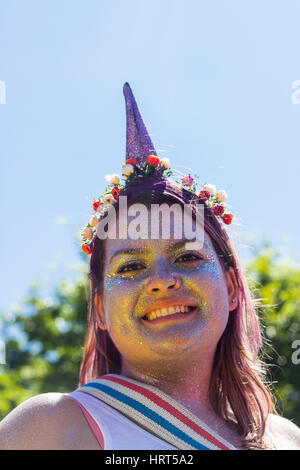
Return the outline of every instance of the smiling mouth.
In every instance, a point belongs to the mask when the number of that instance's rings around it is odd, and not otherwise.
[[[148,322],[159,322],[163,320],[172,319],[179,319],[187,317],[192,313],[194,313],[198,308],[194,306],[178,305],[169,307],[155,310],[146,314],[142,319]]]

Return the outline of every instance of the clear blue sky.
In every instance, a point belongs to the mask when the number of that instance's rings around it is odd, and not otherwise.
[[[79,246],[75,241],[76,232],[88,219],[92,200],[106,186],[105,173],[119,173],[125,154],[125,111],[122,89],[125,80],[131,84],[147,126],[161,156],[169,157],[173,167],[188,166],[204,180],[227,190],[230,203],[239,225],[234,228],[240,233],[243,256],[248,257],[246,245],[259,243],[266,232],[275,246],[281,245],[284,236],[286,255],[300,263],[298,202],[299,188],[299,138],[300,106],[291,103],[292,81],[300,79],[299,30],[300,3],[296,1],[259,1],[145,0],[79,1],[1,0],[0,5],[0,79],[6,83],[6,104],[0,105],[1,203],[1,286],[0,309],[5,309],[26,294],[32,281],[40,281],[48,292],[62,279],[72,280],[76,274],[73,268],[79,260]],[[59,225],[61,218],[69,219],[69,225]],[[247,241],[246,234],[251,234],[252,242]]]

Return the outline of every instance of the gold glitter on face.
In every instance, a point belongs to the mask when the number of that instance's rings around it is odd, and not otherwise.
[[[173,227],[171,223],[171,239],[106,240],[106,262],[104,274],[103,309],[104,320],[109,334],[125,361],[138,366],[149,367],[163,360],[166,364],[175,360],[179,361],[214,349],[225,328],[228,318],[228,292],[225,276],[208,234],[205,232],[203,247],[197,242],[178,240],[173,237]],[[156,302],[168,302],[175,305],[190,304],[195,307],[192,312],[183,314],[179,320],[170,316],[159,322],[145,319],[145,314]]]

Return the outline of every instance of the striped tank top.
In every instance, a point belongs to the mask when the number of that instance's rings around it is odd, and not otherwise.
[[[136,417],[140,414],[156,415],[154,426],[169,429],[187,443],[196,442],[196,449],[202,449],[216,448],[225,450],[235,448],[218,435],[197,418],[192,416],[187,410],[161,391],[149,385],[140,383],[134,380],[115,375],[109,374],[85,385],[70,393],[64,394],[74,400],[80,407],[92,431],[103,450],[178,450],[178,447],[174,447],[178,441],[170,439],[162,433],[167,440],[164,440],[157,436],[148,431],[124,415],[124,412],[129,403],[138,413],[131,415]],[[283,419],[274,415],[269,415],[268,423],[265,435],[270,444],[269,449],[287,449],[292,448],[281,436],[277,436],[276,428],[280,429]],[[118,405],[110,398],[114,395],[120,397]],[[194,431],[198,432],[198,444],[193,438],[197,437]],[[105,390],[112,388],[110,392],[106,395]],[[137,419],[138,422],[144,422]]]
[[[91,429],[103,450],[177,450],[174,446],[162,440],[145,430],[118,411],[97,398],[80,391],[75,391],[65,395],[70,397],[76,401],[80,407]]]

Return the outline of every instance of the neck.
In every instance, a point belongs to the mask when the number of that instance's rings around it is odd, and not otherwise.
[[[213,361],[213,355],[211,356],[201,357],[201,359],[188,361],[186,360],[181,364],[177,359],[175,364],[166,363],[163,359],[159,364],[148,367],[131,364],[123,359],[122,364],[122,375],[132,378],[147,384],[155,386],[194,413],[197,416],[201,418],[211,417],[215,415],[209,399],[209,384]]]

